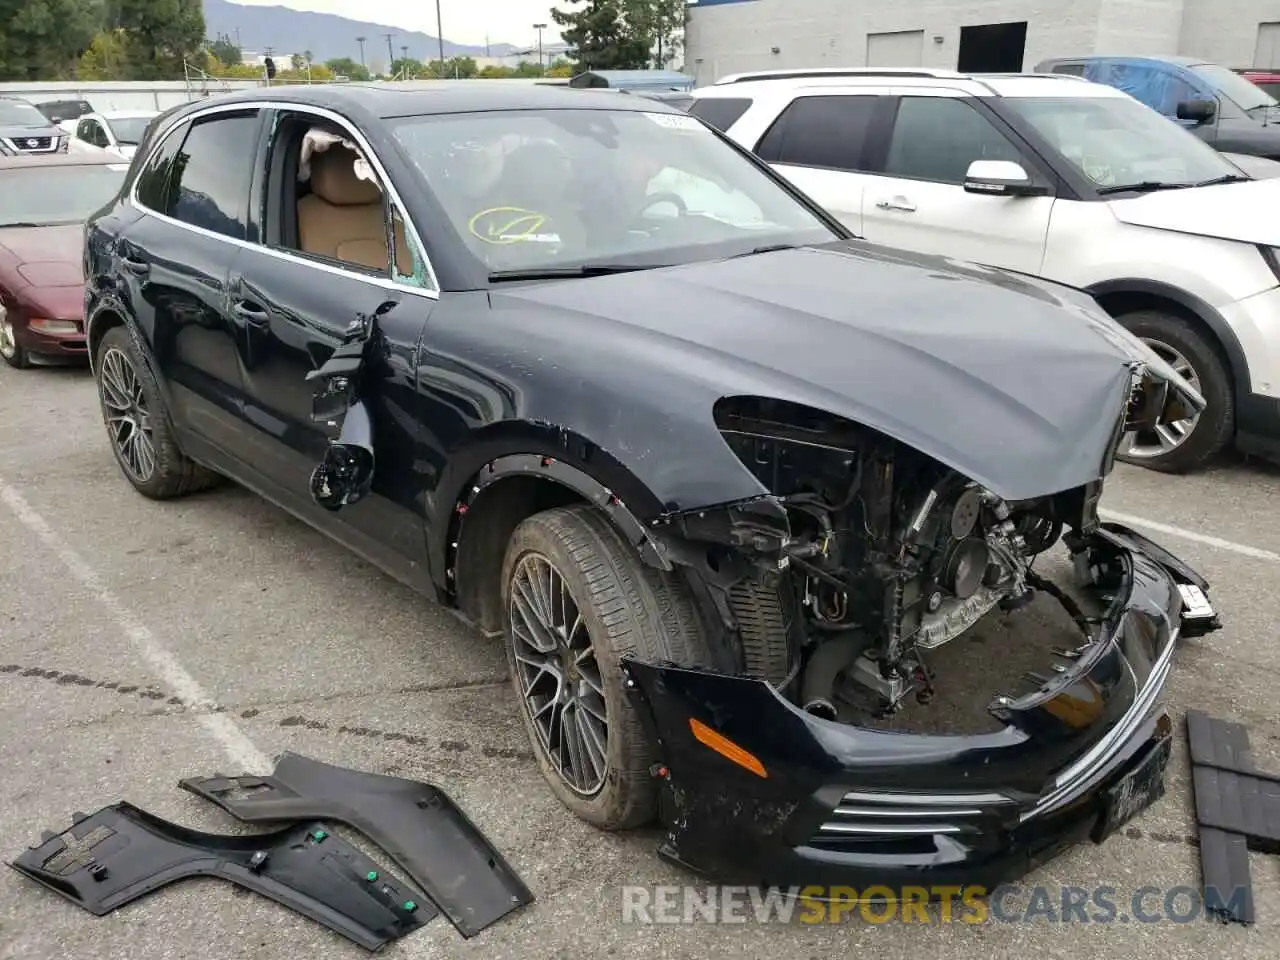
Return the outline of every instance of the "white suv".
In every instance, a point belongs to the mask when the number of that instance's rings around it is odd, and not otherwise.
[[[1198,468],[1232,441],[1243,451],[1280,457],[1280,179],[1254,179],[1186,130],[1117,89],[1062,75],[972,75],[946,71],[864,69],[740,73],[694,91],[689,111],[757,155],[869,242],[976,262],[1049,279],[1088,291],[1118,320],[1170,361],[1208,401],[1203,415],[1154,434],[1125,437],[1124,458],[1167,472]]]

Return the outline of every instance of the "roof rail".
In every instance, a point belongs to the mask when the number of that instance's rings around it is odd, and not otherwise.
[[[951,70],[920,68],[880,68],[876,67],[848,68],[833,67],[833,68],[788,69],[772,69],[729,74],[715,81],[714,85],[720,85],[759,80],[778,79],[799,79],[837,76],[896,77],[949,79],[960,79],[968,75]]]

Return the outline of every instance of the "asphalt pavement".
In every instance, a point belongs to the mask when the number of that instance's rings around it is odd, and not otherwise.
[[[0,369],[0,859],[12,860],[44,831],[65,829],[73,816],[122,799],[199,830],[236,831],[231,818],[175,786],[181,777],[267,771],[282,749],[361,769],[429,780],[445,789],[497,845],[534,892],[537,901],[467,941],[442,916],[384,951],[390,957],[827,958],[871,951],[880,958],[1030,956],[1038,958],[1146,957],[1173,960],[1219,955],[1243,960],[1280,957],[1280,858],[1251,855],[1258,925],[1222,926],[1196,915],[1199,864],[1180,720],[1193,707],[1248,724],[1259,762],[1280,770],[1277,620],[1280,616],[1280,469],[1231,461],[1203,474],[1177,479],[1122,465],[1102,504],[1203,570],[1226,628],[1180,649],[1169,691],[1180,729],[1168,795],[1124,832],[1100,846],[1078,846],[1031,875],[989,923],[947,922],[935,909],[928,924],[853,916],[838,923],[758,922],[748,907],[744,922],[650,923],[624,916],[624,887],[653,888],[695,881],[655,856],[656,831],[614,836],[592,830],[566,812],[545,788],[514,710],[501,648],[271,505],[234,486],[161,505],[130,490],[109,453],[91,379],[83,369]],[[124,958],[355,958],[364,951],[295,912],[217,880],[184,881],[98,919],[8,869],[0,872],[0,957],[27,960]],[[1062,920],[1061,893],[1070,887],[1116,902],[1113,921]],[[977,675],[943,680],[982,688],[989,656],[965,658],[958,640],[956,661]]]

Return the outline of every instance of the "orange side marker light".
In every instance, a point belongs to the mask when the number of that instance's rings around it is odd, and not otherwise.
[[[690,728],[695,738],[701,743],[736,764],[763,778],[768,778],[767,771],[759,759],[707,725],[694,718],[689,719]]]

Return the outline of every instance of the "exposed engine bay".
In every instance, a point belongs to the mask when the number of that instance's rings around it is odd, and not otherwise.
[[[744,672],[768,681],[810,714],[834,720],[847,714],[846,706],[882,715],[900,710],[911,697],[926,704],[935,692],[928,654],[967,631],[994,610],[1012,612],[1028,605],[1038,590],[1055,596],[1087,636],[1088,622],[1069,596],[1033,571],[1031,562],[1061,539],[1065,527],[1077,528],[1094,516],[1102,483],[1033,501],[1007,502],[933,459],[887,437],[841,419],[779,401],[740,398],[716,411],[724,440],[773,495],[773,503],[785,511],[786,532],[772,557],[765,534],[755,537],[754,548],[769,559],[727,586],[728,602],[739,627]]]

